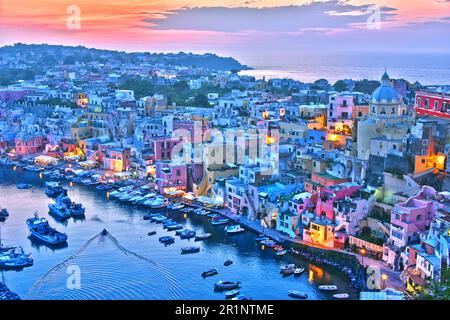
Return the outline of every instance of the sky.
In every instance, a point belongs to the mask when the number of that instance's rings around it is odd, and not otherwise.
[[[342,54],[364,52],[450,53],[450,0],[331,0],[327,1],[297,0],[78,0],[0,0],[0,46],[15,43],[41,43],[74,45],[130,51],[151,51],[166,52],[181,51],[198,53],[213,52],[221,55],[243,57],[262,55],[294,55],[300,52],[311,54],[331,53]]]

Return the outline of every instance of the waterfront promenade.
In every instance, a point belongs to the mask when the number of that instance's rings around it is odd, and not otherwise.
[[[259,221],[251,220],[244,216],[232,213],[229,209],[225,208],[219,209],[206,208],[210,211],[221,215],[228,218],[232,221],[241,225],[257,233],[263,234],[268,237],[278,242],[288,242],[307,246],[319,249],[338,252],[352,256],[355,256],[359,262],[364,267],[372,266],[379,267],[381,274],[387,274],[387,279],[384,281],[383,286],[385,288],[389,287],[401,291],[405,291],[405,286],[401,281],[400,276],[400,272],[388,268],[382,261],[366,257],[363,258],[360,254],[340,249],[330,248],[316,244],[311,243],[297,238],[293,238],[274,229],[263,227]],[[191,203],[183,202],[187,205],[198,208],[204,208],[203,206]]]

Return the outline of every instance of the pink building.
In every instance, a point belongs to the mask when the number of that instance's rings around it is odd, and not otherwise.
[[[362,186],[351,182],[346,182],[327,187],[320,192],[317,200],[316,209],[316,214],[318,217],[325,218],[331,221],[335,221],[335,202],[352,196],[360,189],[362,188]]]
[[[170,160],[172,156],[172,151],[175,146],[179,143],[181,139],[179,138],[165,137],[156,137],[150,139],[150,144],[154,147],[152,148],[153,154],[153,160],[154,162],[159,161]]]
[[[433,188],[424,186],[422,190],[418,195],[411,197],[405,202],[396,204],[393,209],[391,215],[391,219],[390,236],[387,244],[384,245],[383,259],[386,263],[395,269],[399,268],[402,269],[406,266],[406,261],[400,261],[400,255],[409,244],[420,241],[420,234],[428,230],[437,210],[436,205],[432,198],[436,192]]]
[[[15,139],[15,153],[18,155],[28,155],[37,153],[43,151],[45,146],[45,140],[43,135],[24,135]]]
[[[13,90],[7,89],[5,90],[0,90],[0,101],[9,102],[15,102],[24,98],[28,92],[25,90]]]
[[[162,162],[156,162],[156,178],[158,189],[161,194],[165,194],[171,191],[181,190],[186,191],[187,189],[187,168],[186,164],[178,164],[167,161]]]

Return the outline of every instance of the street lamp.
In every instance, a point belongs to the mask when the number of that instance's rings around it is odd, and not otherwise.
[[[361,261],[364,268],[364,256],[365,256],[367,252],[365,248],[361,248],[363,249],[360,249],[360,253],[362,258],[362,261]]]
[[[385,282],[388,278],[388,275],[384,273],[381,275],[382,283],[382,289],[381,287],[382,291],[385,287]]]

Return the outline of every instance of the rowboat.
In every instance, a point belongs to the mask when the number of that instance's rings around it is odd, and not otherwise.
[[[308,297],[308,295],[306,293],[295,290],[290,290],[289,292],[288,290],[288,295],[291,297],[298,299],[307,299]]]

